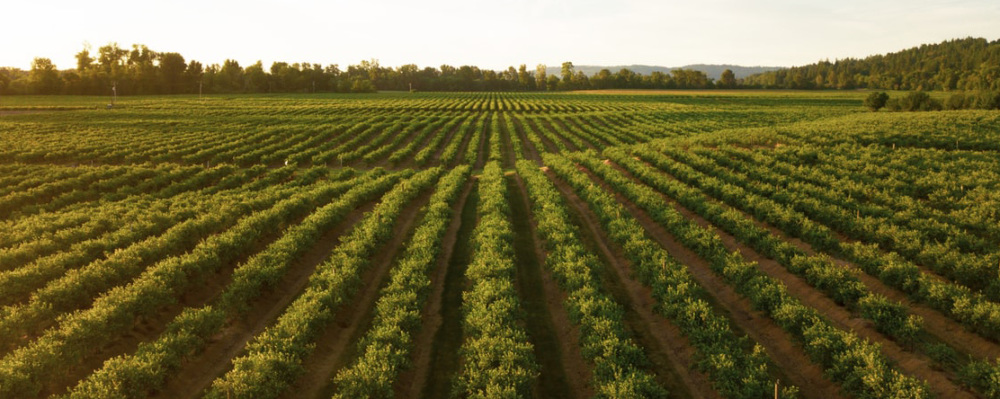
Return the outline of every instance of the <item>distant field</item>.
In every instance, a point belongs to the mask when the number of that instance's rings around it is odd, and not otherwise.
[[[867,92],[723,91],[602,91],[562,93],[420,93],[119,97],[111,110],[109,97],[1,97],[0,106],[0,398],[65,397],[263,398],[342,397],[592,397],[763,398],[775,396],[812,398],[861,397],[997,397],[1000,385],[1000,112],[871,113],[861,106]]]

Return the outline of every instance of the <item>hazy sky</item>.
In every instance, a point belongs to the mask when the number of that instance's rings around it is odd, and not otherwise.
[[[614,1],[574,0],[497,0],[370,0],[288,1],[142,0],[117,1],[45,0],[6,2],[0,27],[0,65],[28,69],[33,57],[48,57],[61,69],[75,68],[74,56],[88,42],[94,49],[113,41],[126,48],[138,42],[156,51],[171,51],[210,65],[231,57],[244,66],[262,59],[267,69],[273,61],[350,65],[375,57],[383,67],[414,63],[421,67],[468,64],[496,70],[520,63],[557,65],[566,60],[578,65],[612,65],[635,64],[678,66],[695,63],[727,63],[745,65],[788,66],[806,64],[828,58],[863,57],[968,36],[1000,39],[1000,0],[931,1],[919,0],[752,1],[740,0],[636,0]]]

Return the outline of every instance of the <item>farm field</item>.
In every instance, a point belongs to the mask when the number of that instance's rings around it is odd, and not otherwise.
[[[1000,113],[995,111],[869,112],[861,104],[868,92],[728,91],[592,92],[571,93],[430,93],[121,97],[113,110],[98,97],[3,97],[0,106],[0,398],[349,398],[549,397],[677,398],[1000,398]]]

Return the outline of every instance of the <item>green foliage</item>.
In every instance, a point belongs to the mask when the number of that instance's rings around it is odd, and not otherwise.
[[[407,367],[413,344],[410,336],[421,324],[420,311],[426,301],[430,288],[429,273],[435,265],[443,236],[453,216],[452,206],[468,179],[470,168],[465,165],[452,170],[440,180],[430,202],[427,213],[411,239],[402,260],[392,269],[388,286],[382,290],[381,296],[376,305],[376,313],[372,326],[359,343],[359,350],[363,353],[356,363],[338,372],[334,380],[339,389],[335,397],[351,398],[358,397],[377,397],[388,398],[393,396],[393,384],[400,371]]]
[[[622,317],[623,311],[604,290],[600,284],[599,273],[603,266],[594,254],[584,249],[576,228],[572,223],[565,202],[552,184],[532,162],[522,160],[517,163],[517,171],[526,184],[529,195],[533,203],[534,216],[538,223],[538,230],[545,242],[550,255],[546,257],[546,266],[557,278],[561,287],[568,292],[568,300],[565,304],[566,309],[583,334],[582,340],[587,343],[583,351],[595,368],[593,378],[595,389],[601,396],[612,398],[619,397],[662,397],[667,393],[656,384],[652,376],[645,368],[648,362],[636,343],[630,339]]]
[[[899,112],[900,111],[937,111],[943,109],[942,104],[937,100],[930,97],[930,95],[922,91],[913,91],[901,98],[895,98],[889,99],[886,103],[886,107],[891,111]]]
[[[522,312],[514,284],[515,272],[512,229],[509,219],[510,214],[506,193],[506,183],[498,162],[488,162],[479,178],[478,224],[473,236],[474,256],[466,271],[466,277],[471,286],[463,294],[463,343],[460,350],[463,362],[454,390],[463,397],[479,398],[524,397],[530,396],[531,388],[538,375],[538,365],[534,360],[533,347],[520,323]]]
[[[343,303],[356,291],[362,271],[369,266],[371,256],[380,244],[388,240],[395,222],[402,210],[420,191],[436,182],[441,173],[441,168],[433,168],[418,173],[389,191],[373,212],[369,213],[340,244],[310,278],[305,291],[289,305],[275,323],[246,345],[245,354],[232,360],[233,368],[225,375],[215,380],[207,396],[212,398],[235,397],[277,397],[303,372],[302,361],[314,349],[313,341]]]
[[[879,110],[885,106],[889,99],[889,95],[884,92],[874,92],[867,96],[864,101],[863,105],[870,110],[874,112]]]
[[[827,88],[846,89],[863,88],[885,90],[1000,90],[1000,80],[995,79],[997,71],[996,65],[1000,65],[1000,40],[989,41],[983,38],[969,38],[941,42],[936,44],[926,44],[893,53],[869,56],[863,59],[844,59],[833,62],[827,61],[760,74],[744,78],[744,85],[755,87],[795,89],[822,89]]]

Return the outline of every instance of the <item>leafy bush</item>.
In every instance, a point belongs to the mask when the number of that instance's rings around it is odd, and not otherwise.
[[[894,98],[889,100],[886,104],[889,110],[897,112],[902,111],[935,111],[943,109],[943,105],[939,101],[932,98],[926,92],[920,91],[912,91],[902,98]]]
[[[863,103],[865,107],[874,112],[875,112],[886,106],[889,96],[884,92],[874,92],[865,98]]]

